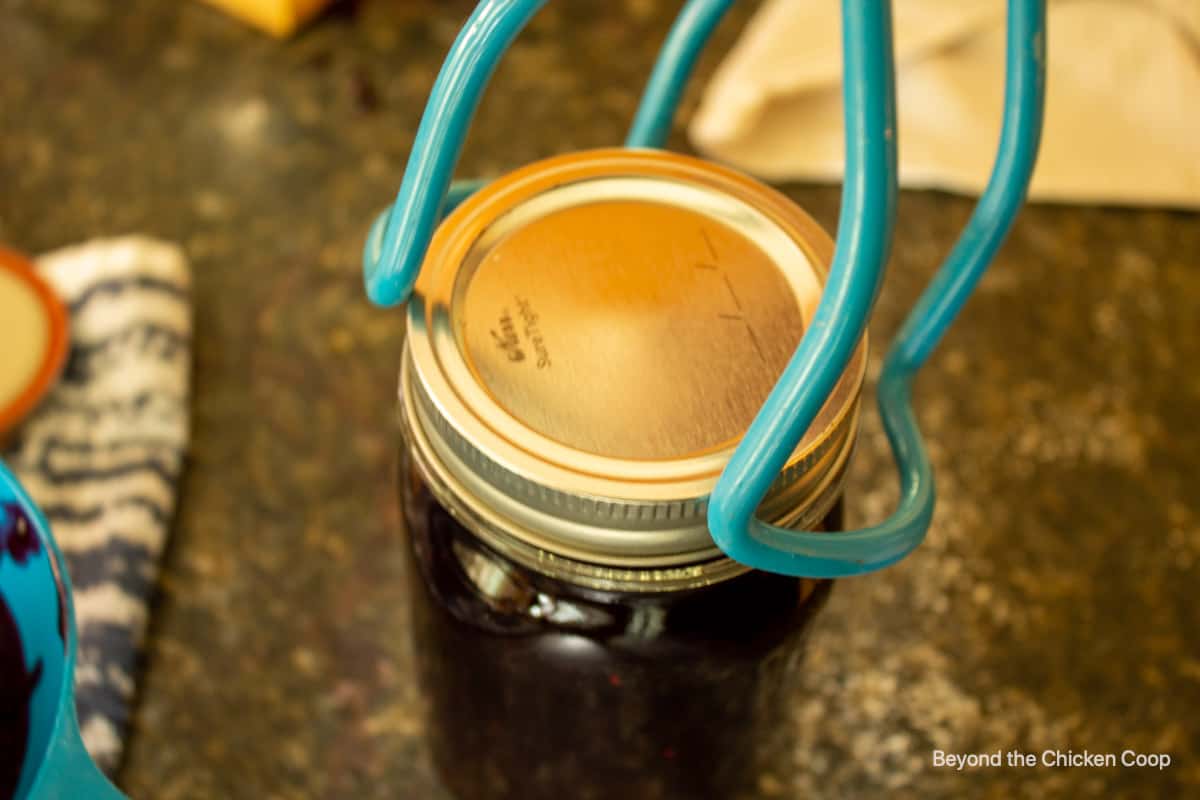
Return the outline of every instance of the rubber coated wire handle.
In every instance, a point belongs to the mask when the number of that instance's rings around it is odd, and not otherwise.
[[[434,230],[443,213],[451,180],[471,120],[494,69],[514,38],[548,0],[486,0],[477,7],[457,37],[436,80],[424,112],[396,200],[373,224],[364,249],[364,274],[366,291],[373,303],[390,307],[405,301],[410,294]],[[453,199],[458,202],[475,187],[467,185]]]
[[[735,0],[689,0],[673,25],[657,59],[625,143],[627,147],[663,147],[670,132],[674,116],[682,98],[684,89],[700,55],[716,27]]]
[[[844,36],[847,174],[833,266],[812,326],[720,477],[709,504],[708,522],[716,542],[730,557],[760,569],[813,577],[837,577],[873,571],[898,561],[920,544],[929,526],[936,498],[932,471],[910,402],[912,380],[965,302],[1007,234],[1024,199],[1036,159],[1044,106],[1045,8],[1043,0],[1011,0],[1008,6],[1005,105],[998,155],[988,185],[955,247],[908,317],[885,360],[878,387],[879,408],[900,475],[901,495],[896,512],[879,525],[830,535],[777,528],[754,518],[755,510],[828,395],[863,329],[876,283],[879,251],[858,251],[859,240],[883,238],[862,227],[884,204],[870,193],[894,190],[894,174],[883,189],[868,171],[886,169],[878,138],[886,128],[879,112],[891,103],[891,75],[860,50],[866,44],[891,51],[885,15],[869,16],[862,3],[844,0]],[[876,215],[873,224],[891,226]]]
[[[821,303],[802,343],[722,475],[710,502],[709,525],[718,544],[733,558],[761,569],[822,578],[867,572],[896,562],[919,544],[928,527],[934,503],[932,473],[910,404],[911,380],[955,316],[1003,240],[1023,200],[1037,152],[1044,92],[1044,0],[1010,0],[1006,105],[1000,151],[989,184],[960,240],[905,324],[885,363],[879,386],[879,406],[901,477],[901,503],[892,518],[872,528],[830,535],[777,528],[753,519],[754,511],[847,364],[877,294],[890,243],[895,204],[895,117],[889,4],[862,4],[843,0],[847,158],[845,186],[834,261]],[[368,295],[382,306],[406,300],[440,214],[483,185],[478,181],[449,184],[468,124],[499,57],[545,0],[484,0],[454,44],[430,97],[395,205],[377,218],[365,246],[364,261]],[[649,82],[626,145],[662,146],[687,79],[705,42],[733,0],[690,0],[672,29]]]
[[[456,39],[439,74],[421,121],[395,203],[376,218],[364,247],[364,278],[369,299],[380,306],[393,306],[408,299],[437,222],[486,183],[478,179],[450,183],[469,124],[491,75],[513,39],[548,0],[483,0]],[[689,0],[674,26],[645,91],[626,145],[632,147],[662,147],[687,82],[704,45],[734,0]]]

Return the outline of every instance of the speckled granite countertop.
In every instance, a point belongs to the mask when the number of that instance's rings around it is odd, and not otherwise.
[[[394,496],[393,401],[401,334],[400,315],[371,308],[361,290],[359,251],[370,218],[394,193],[435,68],[472,3],[376,0],[348,5],[295,40],[279,45],[191,2],[68,0],[0,0],[0,239],[33,253],[92,236],[141,231],[183,242],[196,270],[194,446],[121,783],[138,798],[444,798],[427,763],[402,611],[404,589]],[[1200,565],[1200,372],[1200,217],[1178,213],[1042,206],[1026,210],[989,277],[918,386],[918,406],[938,470],[941,501],[929,541],[916,556],[881,575],[840,583],[816,632],[803,693],[793,703],[801,743],[761,780],[763,797],[1200,797],[1200,616],[1195,605]],[[490,174],[550,153],[619,142],[675,2],[575,0],[550,4],[502,66],[467,145],[463,174]],[[967,218],[971,202],[938,194],[904,194],[894,260],[872,332],[884,342]],[[930,765],[933,751],[1045,750],[1170,752],[1169,770],[1008,768],[960,773]],[[896,496],[884,437],[869,414],[849,490],[852,524],[880,519]],[[792,187],[791,195],[831,228],[838,210],[836,189]],[[750,11],[742,6],[721,33],[721,50]]]

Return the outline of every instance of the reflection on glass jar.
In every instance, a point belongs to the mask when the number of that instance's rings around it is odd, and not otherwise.
[[[800,667],[804,635],[832,584],[750,571],[720,554],[705,525],[706,499],[716,477],[794,349],[816,307],[832,245],[816,224],[781,196],[739,175],[692,159],[652,151],[598,151],[543,161],[503,178],[459,208],[438,230],[408,311],[408,338],[401,372],[402,499],[408,536],[416,659],[429,705],[429,737],[440,775],[460,800],[722,799],[753,789],[760,754],[787,731],[789,688]],[[759,512],[779,524],[833,531],[841,526],[841,485],[853,445],[865,358],[865,341]]]

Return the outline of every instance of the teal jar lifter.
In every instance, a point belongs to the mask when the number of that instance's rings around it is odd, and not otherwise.
[[[571,154],[524,167],[490,184],[449,182],[470,117],[501,54],[542,1],[482,2],[453,47],[433,90],[397,200],[372,228],[364,255],[368,295],[381,306],[406,302],[407,340],[401,368],[402,496],[408,532],[417,662],[430,704],[430,740],[443,777],[461,800],[517,798],[730,798],[752,788],[759,756],[775,753],[789,682],[797,671],[809,622],[835,579],[892,565],[920,544],[934,511],[933,477],[909,402],[911,382],[1001,244],[1023,200],[1035,159],[1043,105],[1044,4],[1017,0],[1009,4],[1007,103],[998,155],[989,185],[961,238],[890,349],[878,384],[879,406],[900,474],[900,506],[888,520],[863,530],[841,530],[842,480],[853,449],[866,346],[864,332],[890,246],[896,199],[896,143],[890,19],[887,3],[843,3],[846,179],[836,244],[784,197],[728,169],[660,151],[685,81],[705,40],[731,2],[689,1],[665,45],[624,149]]]

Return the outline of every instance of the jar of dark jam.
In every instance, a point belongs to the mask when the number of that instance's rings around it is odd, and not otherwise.
[[[722,556],[705,527],[706,500],[716,478],[797,345],[818,301],[833,244],[814,222],[784,197],[736,173],[698,160],[661,152],[616,150],[568,155],[531,165],[492,184],[456,210],[437,231],[408,310],[408,336],[401,370],[402,500],[409,544],[413,631],[434,760],[447,786],[461,800],[726,800],[753,795],[762,755],[787,736],[788,689],[801,668],[805,632],[830,590],[830,583],[753,571]],[[778,524],[835,532],[841,527],[841,481],[854,443],[866,347],[864,342],[758,512]]]

